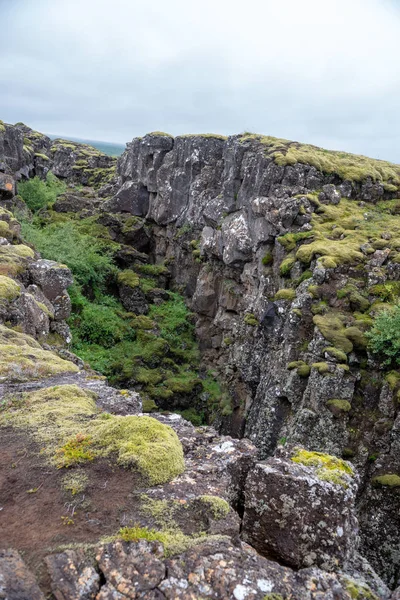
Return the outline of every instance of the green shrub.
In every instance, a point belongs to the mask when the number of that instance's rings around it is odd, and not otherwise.
[[[79,317],[79,335],[81,339],[90,343],[99,344],[106,348],[110,347],[123,339],[127,332],[127,326],[123,320],[117,316],[115,312],[112,308],[92,303],[88,303],[83,309]]]
[[[42,180],[37,177],[25,181],[18,184],[18,192],[30,209],[34,212],[36,212],[40,209],[47,206],[55,201],[58,195],[64,192],[66,188],[66,184],[55,177],[52,173],[48,173],[46,180]]]
[[[383,359],[383,365],[400,364],[400,305],[397,305],[391,310],[381,312],[376,315],[371,331],[364,333],[369,342],[369,346],[373,353],[380,355]]]
[[[70,222],[59,224],[52,224],[41,229],[37,224],[22,223],[22,233],[25,239],[34,245],[41,253],[43,258],[55,260],[67,265],[71,270],[77,283],[91,289],[103,288],[107,279],[115,270],[110,253],[103,242],[92,236],[81,233],[75,223]]]

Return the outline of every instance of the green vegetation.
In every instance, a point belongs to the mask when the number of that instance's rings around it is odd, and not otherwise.
[[[113,457],[120,466],[137,470],[152,485],[166,482],[184,471],[184,464],[182,447],[175,432],[169,427],[150,417],[127,416],[122,417],[100,412],[96,407],[92,394],[74,385],[60,385],[23,395],[20,402],[10,402],[0,416],[0,426],[10,425],[14,427],[26,429],[35,439],[45,446],[45,452],[51,462],[59,468],[80,464],[98,457]]]
[[[252,327],[257,327],[259,324],[258,320],[253,313],[246,313],[244,317],[244,321],[246,325],[248,325]]]
[[[75,469],[75,470],[67,474],[63,477],[62,484],[63,489],[68,492],[73,496],[84,492],[87,486],[89,478],[85,472]]]
[[[0,377],[4,377],[8,380],[13,381],[23,381],[31,379],[37,379],[51,375],[69,372],[73,373],[79,370],[76,365],[66,360],[60,358],[52,352],[43,350],[39,343],[31,337],[25,334],[10,329],[0,324]]]
[[[56,213],[50,210],[44,213],[39,210],[31,222],[23,221],[22,229],[25,239],[34,244],[44,258],[52,259],[68,265],[74,276],[75,283],[69,290],[72,303],[72,314],[69,321],[73,337],[72,350],[93,368],[107,376],[113,385],[139,385],[143,399],[149,402],[150,411],[154,409],[154,403],[161,405],[172,396],[193,394],[193,401],[202,406],[205,399],[206,409],[192,407],[186,415],[188,419],[197,424],[216,412],[219,405],[226,415],[230,408],[230,402],[218,384],[214,384],[212,375],[200,379],[198,373],[200,359],[191,315],[180,294],[169,292],[169,299],[158,305],[151,305],[148,315],[135,315],[126,311],[114,294],[118,284],[140,289],[145,294],[157,287],[157,278],[169,273],[165,265],[136,265],[131,269],[119,270],[114,263],[114,254],[120,246],[111,241],[107,229],[97,224],[93,217],[80,219],[75,216]],[[46,196],[48,184],[37,179],[35,183],[35,208],[44,205],[42,195]],[[11,275],[21,267],[12,262]],[[179,401],[173,403],[179,411]],[[18,250],[21,246],[9,246]],[[24,246],[29,253],[34,253]]]
[[[17,298],[20,294],[20,285],[12,279],[6,276],[0,275],[0,303],[5,300],[6,301],[11,301]]]
[[[348,478],[353,476],[354,474],[352,467],[344,461],[334,456],[317,452],[313,452],[298,448],[295,452],[291,459],[293,462],[312,467],[316,467],[316,474],[319,479],[337,484],[347,488],[348,485]]]
[[[287,277],[290,276],[290,272],[296,261],[296,258],[293,256],[289,256],[281,262],[280,267],[280,273],[283,277]]]
[[[64,192],[66,188],[66,184],[58,179],[52,174],[52,173],[48,172],[46,182],[36,177],[27,181],[23,181],[18,184],[18,193],[24,200],[29,208],[34,212],[35,212],[42,208],[46,208],[53,203],[54,203],[58,195]]]
[[[265,266],[267,266],[273,263],[273,256],[271,252],[267,252],[263,257],[261,263]]]
[[[205,504],[215,520],[219,520],[226,517],[230,511],[230,507],[227,501],[217,496],[207,495],[203,495],[198,498],[204,504]]]
[[[385,310],[376,316],[370,331],[365,334],[368,340],[370,349],[376,354],[382,357],[384,365],[400,364],[400,304],[389,310]]]
[[[359,583],[354,580],[347,577],[342,577],[343,582],[346,590],[350,596],[351,600],[379,600],[378,596],[373,593],[368,586]]]
[[[294,361],[288,364],[287,368],[290,370],[296,369],[297,373],[300,377],[305,378],[309,376],[311,369],[311,367],[301,360],[297,360],[299,361]]]
[[[350,402],[346,400],[338,399],[332,399],[327,401],[327,406],[335,411],[345,413],[349,412],[352,408]]]
[[[398,487],[400,487],[400,476],[396,474],[394,474],[388,473],[390,474],[385,474],[375,477],[372,479],[372,483],[377,486],[381,486],[393,488]]]
[[[288,288],[287,289],[283,288],[279,290],[278,290],[274,297],[274,300],[283,300],[292,301],[296,297],[296,293],[294,289]]]

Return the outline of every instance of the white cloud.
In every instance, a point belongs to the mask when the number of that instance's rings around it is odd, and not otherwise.
[[[400,161],[398,110],[396,105],[400,92],[400,77],[397,63],[400,55],[400,16],[394,0],[302,0],[229,0],[203,0],[199,5],[180,0],[143,2],[138,0],[71,0],[63,3],[51,0],[0,0],[5,5],[0,42],[0,85],[4,91],[0,98],[0,117],[10,121],[23,120],[39,129],[84,137],[123,141],[148,130],[162,129],[174,133],[209,131],[232,133],[247,129]]]

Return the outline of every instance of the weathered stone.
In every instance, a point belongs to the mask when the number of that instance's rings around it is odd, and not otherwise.
[[[54,261],[41,259],[29,265],[29,272],[33,282],[41,287],[42,291],[51,302],[59,296],[65,295],[67,287],[71,285],[73,282],[71,271],[65,266],[61,265]]]
[[[123,305],[126,310],[135,314],[145,314],[148,312],[149,308],[145,295],[139,287],[133,288],[127,285],[120,284],[119,287],[119,294],[121,301]]]
[[[41,592],[33,575],[21,558],[18,552],[12,549],[0,549],[0,599],[5,600],[44,600],[45,596]]]
[[[94,600],[100,588],[100,576],[94,567],[85,558],[85,552],[81,549],[75,550],[68,550],[63,553],[48,556],[45,560],[51,580],[51,588],[56,600]]]
[[[10,175],[5,174],[0,172],[0,198],[5,199],[12,198],[15,194],[15,182],[14,178]]]
[[[243,538],[265,556],[271,557],[297,568],[315,565],[330,569],[344,564],[351,556],[358,544],[358,524],[355,515],[354,502],[357,486],[351,475],[344,473],[336,474],[321,467],[311,467],[293,462],[288,456],[284,458],[271,458],[256,465],[249,473],[245,489],[245,510],[242,530]],[[354,472],[348,467],[349,473]]]

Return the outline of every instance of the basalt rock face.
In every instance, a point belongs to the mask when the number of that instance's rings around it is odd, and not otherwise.
[[[94,185],[98,187],[114,183],[116,159],[105,154],[88,145],[60,139],[52,140],[43,134],[33,130],[22,123],[11,125],[0,122],[0,194],[3,187],[3,181],[8,182],[5,174],[11,176],[13,185],[15,180],[27,179],[36,175],[43,178],[51,171],[57,177],[70,180],[83,185]],[[7,192],[14,191],[6,188]]]
[[[396,246],[386,223],[372,235],[364,224],[376,218],[376,203],[398,197],[398,174],[378,177],[371,170],[357,175],[344,171],[341,164],[325,169],[314,159],[289,160],[289,148],[258,136],[184,136],[174,139],[165,135],[151,134],[132,142],[117,163],[119,191],[103,205],[106,211],[140,215],[152,229],[152,252],[155,262],[167,261],[174,284],[182,289],[197,316],[197,331],[205,361],[217,368],[232,396],[232,416],[222,416],[217,424],[227,434],[250,437],[265,458],[272,455],[279,443],[291,442],[314,450],[352,458],[362,477],[359,497],[362,550],[391,585],[395,585],[398,577],[399,487],[376,486],[374,477],[387,473],[399,473],[398,455],[395,448],[399,445],[397,387],[386,384],[384,368],[366,351],[365,322],[374,315],[374,303],[381,301],[374,286],[399,281]],[[378,558],[379,548],[386,548],[384,559]]]

